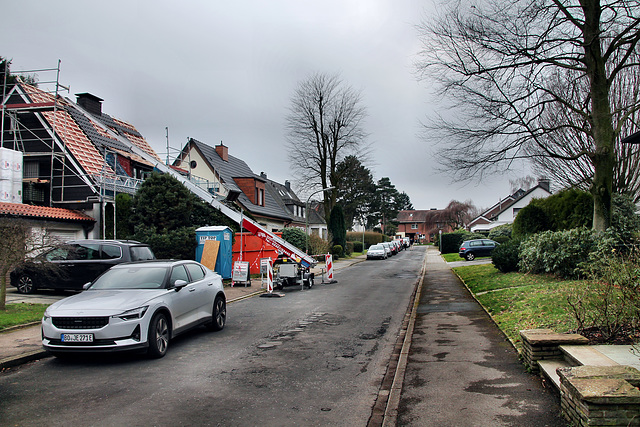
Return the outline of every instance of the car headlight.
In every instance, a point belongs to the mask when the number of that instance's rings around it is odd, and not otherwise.
[[[49,313],[49,309],[47,308],[44,313],[43,316],[42,320],[43,322],[47,322],[51,317]]]
[[[130,320],[139,319],[143,317],[148,308],[148,306],[142,306],[144,307],[139,307],[134,309],[128,310],[120,314],[112,316],[114,318],[119,318],[126,321]]]

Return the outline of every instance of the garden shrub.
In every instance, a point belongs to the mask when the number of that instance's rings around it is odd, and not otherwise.
[[[622,335],[637,334],[640,317],[640,294],[638,290],[640,279],[640,259],[636,253],[621,255],[610,249],[601,253],[599,257],[593,257],[583,270],[589,281],[586,285],[575,288],[567,298],[567,302],[578,324],[578,333],[595,328],[606,341],[611,341]]]
[[[519,240],[508,240],[508,241],[496,247],[492,253],[492,263],[498,270],[504,273],[518,271],[518,265],[520,258],[519,254],[520,242]]]
[[[512,228],[512,238],[524,238],[530,235],[551,229],[551,223],[549,218],[543,209],[535,203],[530,203],[530,204],[521,209],[514,220]]]
[[[530,236],[520,244],[520,261],[519,265],[520,271],[531,273],[553,274],[563,278],[575,278],[580,276],[580,266],[589,260],[590,254],[598,249],[605,239],[605,234],[584,228],[565,230],[556,232],[546,231]]]
[[[309,253],[312,255],[318,255],[323,256],[329,252],[329,244],[327,241],[316,234],[309,235]]]
[[[282,230],[282,239],[290,243],[299,249],[304,250],[308,244],[308,237],[304,231],[305,230],[295,227],[287,227]]]
[[[344,248],[344,255],[346,256],[350,256],[354,251],[354,242],[346,242],[346,244]]]
[[[489,231],[488,238],[495,241],[501,243],[511,239],[512,235],[512,224],[504,224],[493,228]]]
[[[640,217],[636,212],[637,207],[631,198],[628,195],[614,194],[612,201],[612,213],[611,228],[618,245],[625,246],[632,245],[638,242],[638,233],[640,229]]]
[[[550,225],[549,229],[556,231],[583,227],[592,228],[593,210],[593,196],[588,192],[583,190],[573,189],[565,189],[543,199],[536,199],[532,202],[542,208],[545,212],[550,221]]]
[[[331,250],[331,252],[335,260],[336,259],[337,261],[338,258],[343,256],[343,247],[340,245],[334,245]]]
[[[357,252],[358,253],[363,252],[363,243],[360,241],[354,241],[350,243],[354,244],[353,245],[353,252]]]

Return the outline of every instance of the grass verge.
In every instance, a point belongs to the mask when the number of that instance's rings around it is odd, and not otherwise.
[[[453,270],[459,275],[479,301],[492,316],[498,325],[520,351],[521,347],[519,331],[525,329],[548,328],[558,332],[567,332],[577,328],[577,324],[570,311],[567,301],[568,295],[578,286],[584,286],[585,282],[574,280],[561,280],[547,276],[516,273],[501,273],[490,264],[457,267]]]
[[[11,327],[39,321],[41,320],[45,310],[48,306],[48,304],[38,304],[19,303],[15,304],[7,304],[4,311],[0,310],[0,331]]]

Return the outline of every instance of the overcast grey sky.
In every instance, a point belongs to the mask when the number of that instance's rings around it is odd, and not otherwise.
[[[50,1],[21,0],[4,3],[0,39],[0,56],[11,58],[13,71],[56,67],[61,59],[60,83],[70,86],[70,99],[75,100],[74,93],[89,92],[104,99],[103,112],[134,124],[164,160],[166,153],[165,127],[169,128],[170,146],[177,151],[190,136],[213,146],[223,142],[231,154],[246,161],[256,174],[263,171],[276,181],[293,180],[285,147],[285,119],[296,84],[316,72],[339,74],[345,83],[362,92],[362,101],[368,112],[365,128],[373,154],[370,167],[376,180],[388,176],[397,189],[407,193],[416,209],[444,208],[450,200],[471,200],[479,207],[488,207],[510,193],[509,177],[484,178],[483,182],[467,184],[454,183],[449,176],[435,173],[434,142],[424,138],[420,125],[438,107],[428,81],[416,81],[413,64],[420,47],[416,25],[433,7],[432,0],[317,0],[153,1],[113,0],[106,2],[60,0]]]

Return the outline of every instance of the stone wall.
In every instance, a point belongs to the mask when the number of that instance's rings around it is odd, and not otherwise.
[[[520,331],[523,344],[522,356],[525,364],[532,372],[539,372],[538,362],[539,360],[560,359],[564,356],[559,348],[560,345],[568,345],[587,344],[588,340],[584,337],[578,334],[560,334],[548,329],[532,329]]]
[[[632,367],[619,365],[603,367],[589,366],[583,366],[557,369],[561,382],[561,406],[564,417],[574,426],[640,426],[640,391],[637,387],[640,383],[640,371]]]

